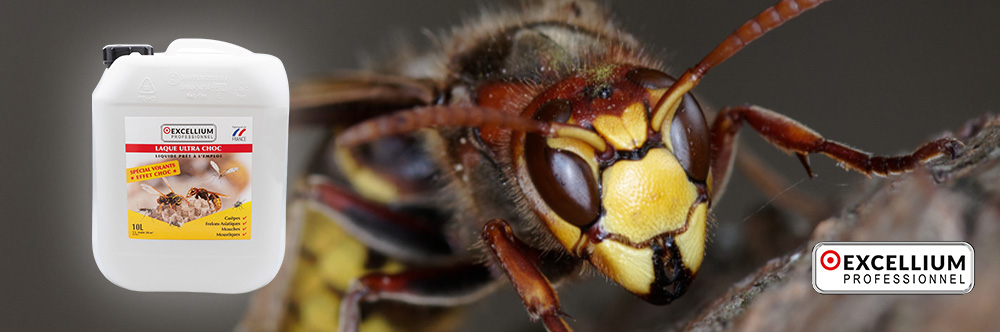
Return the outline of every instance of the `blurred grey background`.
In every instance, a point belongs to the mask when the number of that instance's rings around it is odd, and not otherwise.
[[[318,1],[249,3],[242,1],[148,1],[52,2],[15,0],[4,3],[0,31],[3,50],[0,54],[0,141],[3,153],[0,164],[2,214],[0,224],[0,329],[16,331],[80,330],[211,331],[230,330],[243,314],[249,295],[137,293],[121,289],[104,279],[94,261],[91,249],[91,93],[102,73],[100,48],[111,43],[149,43],[162,52],[174,38],[195,37],[219,39],[282,58],[292,83],[358,66],[361,53],[387,58],[396,33],[418,45],[427,45],[422,30],[438,32],[478,13],[478,1]],[[906,151],[946,129],[955,128],[973,116],[998,110],[1000,85],[1000,2],[991,0],[961,1],[877,1],[841,0],[824,5],[774,31],[710,73],[696,93],[713,108],[749,102],[762,105],[799,120],[829,137],[880,154]],[[705,1],[658,1],[619,1],[611,4],[618,20],[666,62],[675,76],[699,60],[731,31],[775,0]],[[705,263],[743,246],[738,225],[769,201],[738,174],[715,212],[720,225]],[[596,277],[596,281],[563,287],[564,310],[583,323],[594,318],[614,321],[599,310],[575,305],[599,294],[625,295],[625,291]],[[818,178],[801,184],[796,188],[827,196],[865,179],[845,172],[823,157],[812,158]],[[766,146],[753,133],[745,132],[742,139],[794,182],[806,177],[796,160]],[[487,303],[475,310],[486,320],[513,319],[518,326],[531,326],[511,292],[502,292],[497,302],[510,313],[495,315]],[[624,295],[646,311],[670,312],[691,302],[656,308]],[[725,289],[710,282],[693,283],[695,287]]]

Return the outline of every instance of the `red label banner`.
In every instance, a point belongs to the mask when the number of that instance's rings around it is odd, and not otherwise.
[[[128,153],[252,153],[252,144],[125,144],[125,152]]]

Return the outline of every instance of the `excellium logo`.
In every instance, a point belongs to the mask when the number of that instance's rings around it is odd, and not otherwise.
[[[974,284],[974,250],[967,242],[821,242],[814,247],[812,255],[813,261],[813,286],[816,291],[823,294],[964,294],[970,292]]]
[[[217,130],[215,124],[164,124],[160,126],[161,140],[165,142],[214,142],[216,139],[216,134]]]

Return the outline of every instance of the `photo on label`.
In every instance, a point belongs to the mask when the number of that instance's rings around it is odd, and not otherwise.
[[[187,223],[213,214],[226,209],[241,208],[243,204],[249,201],[249,163],[245,159],[249,158],[236,155],[213,159],[189,158],[174,160],[179,166],[179,174],[127,184],[128,206],[135,212],[179,228]],[[158,164],[158,160],[151,160],[145,167],[152,169]]]

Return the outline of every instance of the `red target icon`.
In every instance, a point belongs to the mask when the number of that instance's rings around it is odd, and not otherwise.
[[[840,266],[841,260],[841,256],[836,251],[832,250],[826,250],[820,257],[820,262],[823,268],[831,271],[835,269]]]
[[[166,134],[170,134],[170,128],[168,127],[163,127],[163,133]]]

